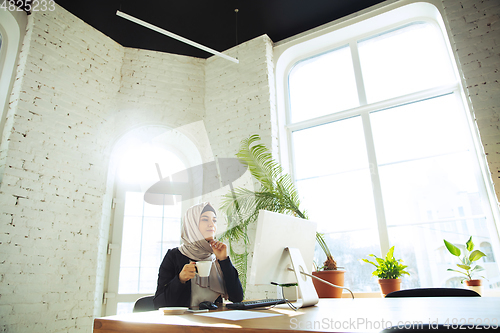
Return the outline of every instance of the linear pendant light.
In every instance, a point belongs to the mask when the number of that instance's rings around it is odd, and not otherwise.
[[[117,10],[116,15],[152,30],[185,43],[215,55],[231,61],[235,63],[239,63],[239,60],[200,44],[185,38],[163,29],[153,25],[144,21]]]

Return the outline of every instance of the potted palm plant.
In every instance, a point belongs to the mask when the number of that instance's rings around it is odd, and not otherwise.
[[[462,283],[466,282],[465,283],[468,288],[473,290],[481,294],[482,290],[481,285],[482,284],[480,279],[473,279],[473,277],[476,273],[484,270],[484,268],[474,263],[486,255],[482,251],[478,250],[474,250],[474,244],[472,241],[472,235],[465,245],[464,255],[460,258],[461,253],[460,248],[445,240],[444,241],[446,247],[451,254],[455,256],[459,257],[460,263],[456,266],[461,270],[451,269],[446,270],[456,272],[465,275],[461,280]]]
[[[223,240],[227,240],[230,244],[238,242],[242,243],[244,248],[243,252],[237,254],[230,245],[230,254],[234,260],[244,286],[246,281],[247,263],[248,254],[247,247],[248,243],[247,230],[248,226],[257,221],[259,210],[265,210],[294,216],[308,220],[307,213],[300,208],[300,202],[297,190],[290,175],[284,172],[280,164],[273,160],[272,155],[265,145],[258,143],[261,139],[259,135],[253,135],[246,139],[242,140],[239,151],[236,155],[239,160],[247,166],[252,176],[258,183],[258,188],[254,190],[241,187],[233,189],[223,197],[221,209],[228,218],[228,229],[219,237]],[[336,263],[326,244],[324,237],[321,233],[316,233],[316,239],[326,256],[326,260],[324,264],[324,270],[337,269]]]
[[[317,241],[320,247],[326,255],[326,259],[322,266],[316,268],[316,270],[312,272],[312,275],[338,286],[344,286],[344,280],[345,270],[339,269],[336,262],[333,257],[327,245],[323,235],[319,233],[320,237],[317,237]],[[313,278],[313,283],[318,294],[319,298],[341,298],[343,290],[339,288],[334,288],[319,281]]]
[[[377,276],[379,279],[379,283],[383,296],[384,296],[391,292],[400,290],[401,284],[401,278],[400,278],[403,274],[410,275],[405,269],[408,266],[402,264],[403,260],[401,259],[398,260],[394,258],[394,246],[392,246],[386,255],[385,259],[379,258],[373,254],[368,255],[374,257],[376,261],[371,261],[367,259],[362,259],[363,261],[371,264],[375,266],[375,270],[372,274],[372,276]]]

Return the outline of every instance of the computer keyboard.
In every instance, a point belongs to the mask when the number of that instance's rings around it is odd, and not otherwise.
[[[251,309],[261,307],[265,307],[286,303],[286,299],[263,299],[259,300],[244,301],[240,302],[228,303],[225,306],[230,309],[241,310]]]

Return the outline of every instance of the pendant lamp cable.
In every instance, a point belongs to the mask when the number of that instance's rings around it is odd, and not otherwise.
[[[236,45],[238,45],[238,15],[239,9],[235,9],[234,11],[235,13],[235,31]]]

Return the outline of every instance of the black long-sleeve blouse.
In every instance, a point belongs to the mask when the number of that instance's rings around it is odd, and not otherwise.
[[[179,274],[182,270],[185,264],[189,264],[191,260],[180,252],[178,248],[168,250],[160,266],[158,280],[157,288],[154,299],[155,308],[177,306],[189,307],[191,299],[191,283],[182,283],[179,279]],[[219,262],[221,268],[226,289],[230,302],[239,302],[243,300],[243,290],[236,270],[228,258]],[[216,302],[222,302],[221,296]]]

